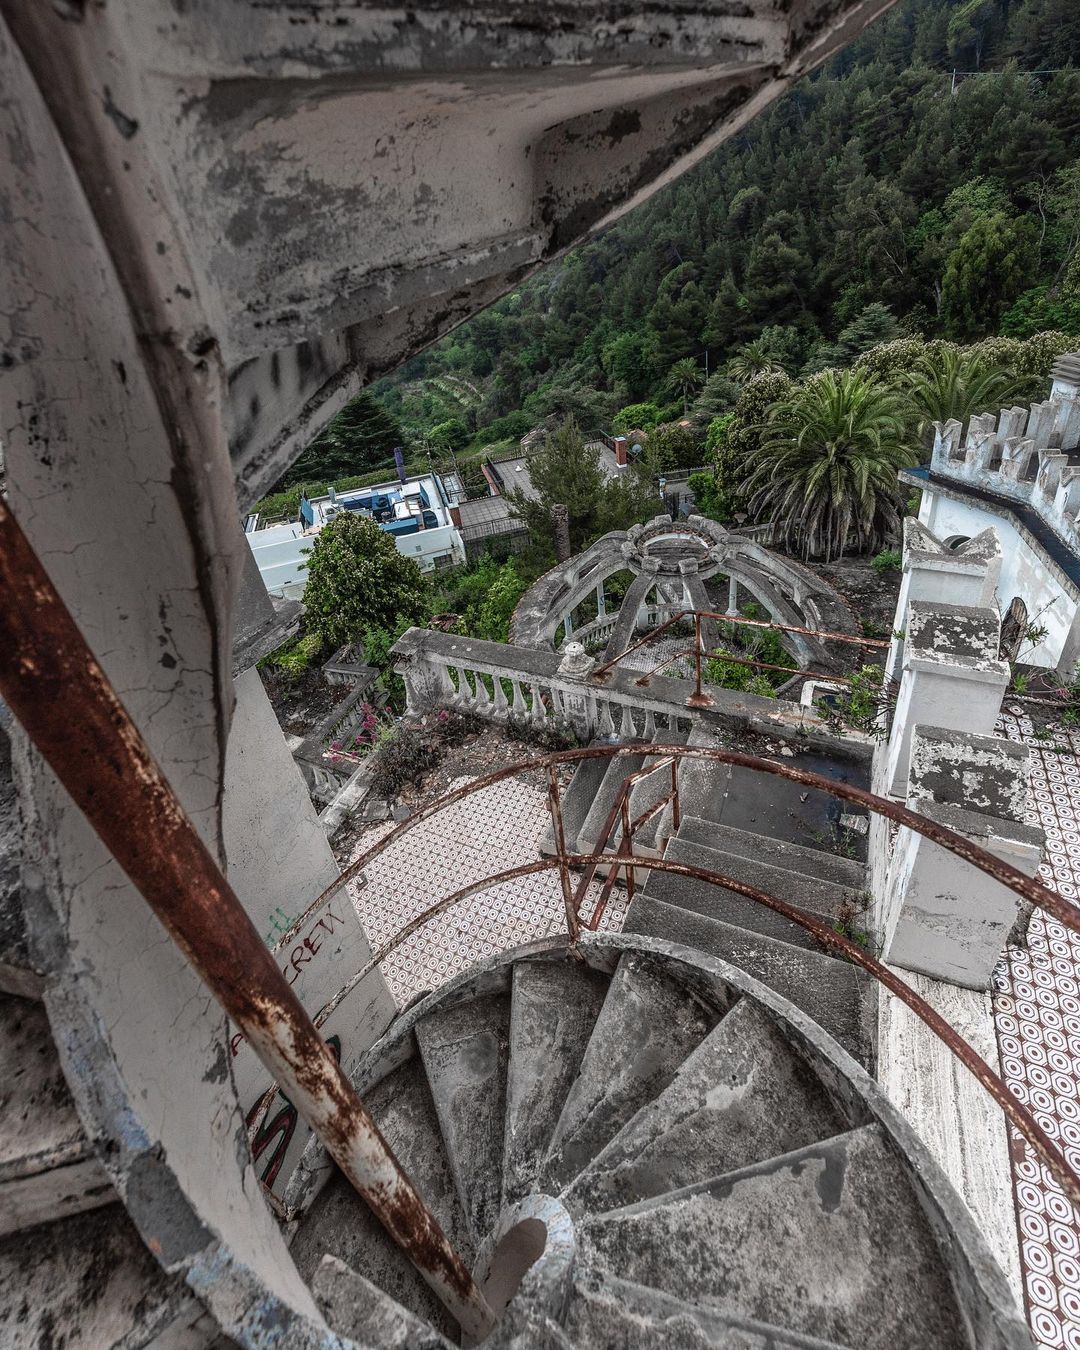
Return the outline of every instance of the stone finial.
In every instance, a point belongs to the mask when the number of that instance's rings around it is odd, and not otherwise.
[[[571,640],[562,647],[562,657],[558,669],[560,675],[576,679],[583,679],[594,669],[595,661],[586,651],[583,645],[575,640]]]

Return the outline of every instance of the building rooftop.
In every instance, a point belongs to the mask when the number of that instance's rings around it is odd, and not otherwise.
[[[261,527],[257,516],[249,517],[245,533],[267,589],[272,593],[298,596],[305,582],[306,556],[314,538],[325,525],[346,511],[374,520],[395,539],[399,551],[417,561],[425,570],[463,560],[461,539],[450,515],[450,497],[439,475],[433,473],[342,492],[311,499],[302,498],[298,520]]]

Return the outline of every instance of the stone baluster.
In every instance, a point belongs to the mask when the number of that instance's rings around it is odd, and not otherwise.
[[[530,719],[534,725],[541,726],[546,721],[546,716],[539,684],[534,681],[529,681],[529,688],[532,702],[530,715]]]
[[[488,692],[483,673],[474,670],[473,675],[475,689],[474,710],[481,716],[487,717],[491,707],[491,697]]]
[[[622,739],[637,739],[637,733],[631,710],[627,703],[622,706],[622,713],[619,734]]]
[[[508,704],[502,677],[496,674],[494,678],[492,709],[492,715],[495,721],[505,722],[509,714]]]
[[[656,738],[657,731],[654,713],[651,708],[646,710],[643,736],[646,741],[652,741]]]
[[[462,669],[455,665],[449,665],[447,669],[449,682],[453,691],[449,698],[449,702],[454,706],[463,708],[467,707],[468,687]]]
[[[596,724],[596,732],[602,739],[612,739],[616,733],[612,717],[610,700],[602,697],[599,701],[599,714]]]
[[[521,720],[527,717],[529,709],[523,694],[520,679],[511,675],[512,695],[511,713],[515,719]]]

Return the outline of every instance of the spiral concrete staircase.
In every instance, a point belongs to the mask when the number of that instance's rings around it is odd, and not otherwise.
[[[486,1345],[502,1346],[858,1347],[862,1350],[949,1350],[1031,1345],[1006,1287],[961,1202],[865,1071],[803,1013],[735,968],[690,950],[646,938],[593,936],[571,957],[558,944],[520,950],[476,968],[404,1014],[354,1074],[376,1121],[453,1242],[466,1256],[501,1319]],[[286,1196],[299,1215],[292,1253],[334,1331],[358,1344],[417,1348],[455,1344],[456,1328],[317,1143],[310,1145]]]

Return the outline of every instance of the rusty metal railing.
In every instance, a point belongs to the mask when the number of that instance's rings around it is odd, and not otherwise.
[[[546,769],[549,775],[549,803],[556,842],[563,841],[556,855],[522,864],[466,885],[412,917],[314,1017],[315,1026],[321,1026],[340,1003],[399,947],[434,918],[466,900],[503,883],[553,870],[585,869],[590,881],[599,867],[608,867],[608,881],[641,868],[678,875],[723,887],[769,909],[804,929],[825,947],[851,961],[904,1002],[983,1085],[1054,1176],[1074,1205],[1080,1207],[1080,1177],[1031,1112],[1012,1094],[999,1074],[925,999],[862,946],[821,919],[738,878],[660,857],[643,858],[633,853],[634,821],[627,812],[633,782],[687,759],[704,760],[772,774],[874,812],[916,831],[969,863],[1080,934],[1080,908],[966,838],[904,806],[857,787],[790,765],[719,747],[697,747],[656,744],[648,748],[658,763],[628,776],[609,814],[595,853],[566,853],[557,767],[596,758],[623,758],[641,754],[641,745],[592,746],[522,761],[473,781],[417,811],[365,851],[312,903],[274,950],[286,944],[347,883],[408,832],[450,806],[522,772]],[[578,910],[588,887],[578,885],[574,913],[567,912],[567,939],[572,949],[583,928],[594,929],[601,918],[595,909],[587,924]],[[672,791],[656,808],[670,803],[676,816],[680,808],[676,771]],[[607,851],[615,826],[621,827],[620,847]],[[265,1111],[275,1092],[273,1088],[258,1105]],[[636,823],[640,824],[654,813],[651,807]]]
[[[492,1328],[495,1318],[463,1259],[453,1248],[380,1133],[359,1096],[283,976],[242,905],[197,832],[5,502],[0,497],[0,692],[63,786],[225,1011],[243,1032],[273,1079],[283,1088],[393,1240],[468,1334],[480,1337]]]
[[[696,708],[712,707],[713,699],[703,691],[703,662],[713,657],[752,668],[784,673],[794,676],[805,676],[815,673],[803,668],[783,666],[733,654],[719,649],[708,651],[702,635],[703,620],[715,620],[722,623],[837,641],[865,648],[882,649],[890,645],[889,641],[744,617],[714,611],[687,609],[677,612],[590,673],[590,681],[602,683],[624,659],[644,646],[654,643],[658,637],[678,623],[691,619],[694,623],[694,639],[692,647],[669,654],[651,670],[639,676],[636,683],[646,685],[653,674],[680,659],[693,656],[695,665],[695,691],[687,700],[687,705]],[[841,683],[851,684],[851,678],[829,674],[825,678]]]

